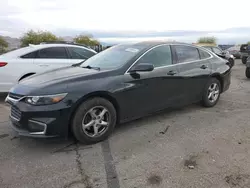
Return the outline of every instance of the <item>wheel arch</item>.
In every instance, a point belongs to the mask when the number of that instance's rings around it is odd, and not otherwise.
[[[219,80],[221,87],[221,93],[224,87],[224,83],[222,77],[219,73],[215,73],[210,76],[213,78],[217,78],[215,79]]]
[[[92,98],[99,97],[103,98],[107,100],[112,103],[115,109],[117,114],[117,118],[116,122],[118,123],[120,120],[120,107],[116,99],[112,95],[112,94],[106,91],[98,91],[87,94],[79,99],[78,100],[74,106],[70,114],[69,123],[69,132],[71,132],[71,125],[74,115],[76,112],[76,111],[82,103]]]

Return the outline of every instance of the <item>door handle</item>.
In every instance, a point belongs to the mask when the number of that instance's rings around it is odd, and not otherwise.
[[[203,65],[199,68],[203,69],[207,69],[209,67],[207,65]]]
[[[168,72],[167,75],[171,75],[172,76],[176,74],[177,74],[177,72],[173,70],[172,70]]]

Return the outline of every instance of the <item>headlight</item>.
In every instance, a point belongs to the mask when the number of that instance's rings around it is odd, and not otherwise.
[[[34,105],[46,105],[53,104],[57,103],[61,101],[66,97],[67,93],[63,93],[63,94],[50,95],[40,96],[30,96],[26,97],[25,102]]]
[[[234,56],[232,55],[230,55],[230,58],[234,58]]]

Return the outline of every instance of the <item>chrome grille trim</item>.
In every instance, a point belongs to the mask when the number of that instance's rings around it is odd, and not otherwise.
[[[11,108],[11,116],[10,114],[11,118],[12,118],[17,121],[20,121],[22,113],[21,112],[16,106],[12,105]]]
[[[18,100],[24,97],[24,95],[17,94],[13,93],[9,93],[8,96],[13,99],[16,100]]]

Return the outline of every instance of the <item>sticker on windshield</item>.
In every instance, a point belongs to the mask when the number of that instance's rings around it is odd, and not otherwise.
[[[128,48],[124,51],[132,52],[135,53],[139,51],[138,49],[132,48]]]

